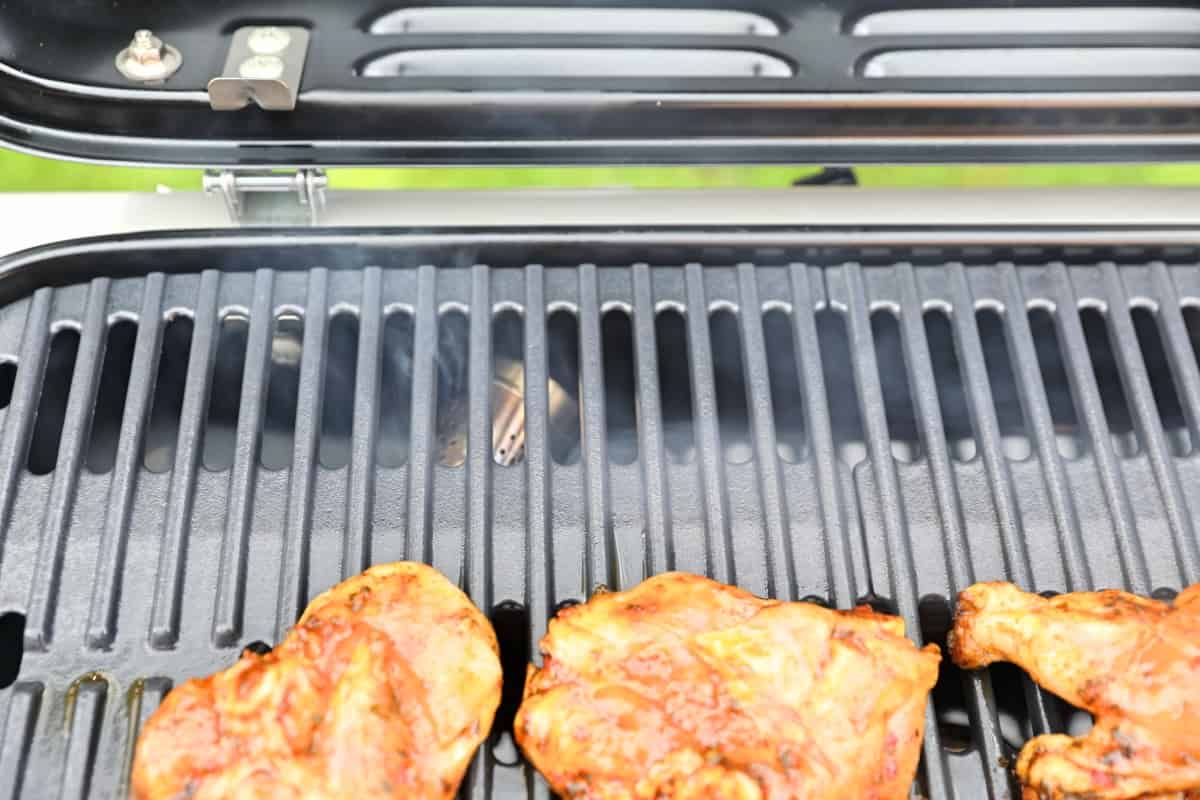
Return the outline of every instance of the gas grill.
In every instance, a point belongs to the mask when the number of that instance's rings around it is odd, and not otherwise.
[[[702,573],[764,595],[843,607],[863,602],[903,615],[914,639],[944,643],[955,593],[976,580],[1007,579],[1044,593],[1115,586],[1166,599],[1200,577],[1200,199],[1193,191],[889,192],[829,187],[741,193],[326,193],[321,166],[350,164],[949,160],[1197,158],[1200,6],[962,2],[934,12],[916,3],[775,1],[734,8],[616,2],[515,7],[229,2],[211,8],[129,3],[88,14],[79,3],[15,1],[0,10],[0,136],[7,145],[76,158],[205,165],[210,196],[24,198],[3,204],[9,225],[0,285],[0,797],[123,797],[138,729],[172,686],[278,642],[314,594],[376,562],[422,559],[460,584],[495,623],[506,678],[501,711],[462,788],[468,798],[548,797],[547,787],[522,760],[510,732],[527,664],[556,609],[669,569]],[[945,660],[928,709],[924,755],[913,795],[932,798],[1015,797],[1011,760],[1033,734],[1084,729],[1091,721],[1005,665],[965,674]]]

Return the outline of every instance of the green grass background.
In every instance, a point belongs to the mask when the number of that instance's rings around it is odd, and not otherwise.
[[[749,188],[784,187],[815,170],[812,166],[648,167],[330,169],[330,186],[335,189],[489,189],[545,187],[579,188],[600,187],[668,188],[743,187]],[[1200,164],[1158,164],[1150,165],[1050,165],[1032,166],[978,165],[857,167],[859,183],[869,186],[1039,186],[1062,185],[1200,185]],[[50,160],[0,149],[0,191],[153,191],[162,186],[175,190],[198,190],[201,182],[199,170],[113,167]]]

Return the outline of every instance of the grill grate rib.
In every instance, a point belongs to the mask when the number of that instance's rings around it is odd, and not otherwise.
[[[848,606],[864,597],[899,610],[914,637],[944,637],[946,603],[973,580],[1008,578],[1039,591],[1121,585],[1142,592],[1173,590],[1198,578],[1200,555],[1191,519],[1200,461],[1170,449],[1130,309],[1151,308],[1193,442],[1200,413],[1200,372],[1182,307],[1200,294],[1200,267],[1155,262],[865,266],[743,262],[724,265],[551,266],[279,271],[120,278],[40,291],[0,308],[0,361],[19,363],[0,445],[0,501],[5,520],[0,576],[0,611],[24,616],[24,660],[16,683],[0,691],[0,796],[30,796],[55,782],[63,796],[106,795],[125,780],[137,730],[175,681],[229,664],[249,640],[279,641],[312,596],[371,562],[409,556],[433,562],[503,624],[505,653],[532,652],[554,610],[603,586],[622,589],[666,568],[701,570],[757,592]],[[948,668],[929,708],[921,790],[932,798],[1013,796],[1007,764],[1020,737],[1066,728],[1072,714],[1026,679],[996,669],[964,676]],[[223,312],[238,297],[251,299],[232,466],[214,470],[200,463]],[[170,474],[151,472],[142,460],[166,324],[181,312],[194,320]],[[284,314],[303,319],[292,451],[282,469],[259,467],[277,325]],[[516,313],[525,386],[524,456],[510,465],[495,455],[492,431],[495,319]],[[53,330],[73,326],[81,333],[54,470],[34,475],[26,460]],[[352,312],[358,324],[348,462],[333,469],[319,462],[326,394],[331,317]],[[137,322],[114,463],[105,473],[84,468],[109,329],[123,319]],[[550,797],[499,729],[477,755],[465,792],[468,797]],[[411,314],[411,400],[392,396],[387,332],[391,313]],[[550,378],[580,406],[578,454],[552,455]],[[975,314],[993,308],[1012,364],[1013,386],[996,385]],[[437,432],[435,408],[446,399],[461,404],[466,459],[454,467]],[[407,459],[380,456],[381,417],[393,402],[410,414]],[[851,364],[825,363],[817,314],[845,321]],[[1031,453],[1006,449],[996,399],[1020,403]],[[845,377],[851,382],[863,432],[834,427],[831,390]],[[772,396],[772,357],[795,360],[796,409],[781,409]],[[719,417],[733,382],[745,385],[743,456]],[[1123,394],[1141,448],[1122,448],[1108,424],[1110,393]],[[1115,364],[1097,370],[1079,310],[1099,313]],[[466,315],[460,350],[439,354],[439,322],[447,312]],[[692,455],[676,448],[683,394],[662,381],[668,373],[687,384]],[[461,358],[465,385],[438,390],[442,358]],[[1077,446],[1060,450],[1064,411],[1052,403],[1071,397]],[[1055,326],[1054,351],[1032,338],[1030,308]],[[930,330],[952,336],[953,363],[931,348]],[[948,369],[962,382],[952,409],[937,372]],[[886,411],[903,392],[911,398],[911,422]],[[781,452],[782,426],[799,424],[802,441]],[[734,341],[742,381],[728,381],[727,351]],[[46,714],[67,704],[71,723],[63,729]],[[735,333],[712,338],[714,313]],[[769,349],[779,330],[792,337],[791,348]],[[956,449],[959,435],[974,439],[974,457]],[[674,313],[686,340],[659,323]],[[879,334],[894,336],[880,352],[899,352],[880,364]],[[577,336],[549,321],[566,312]],[[609,408],[620,409],[620,426],[608,429]],[[665,353],[663,335],[686,348]]]

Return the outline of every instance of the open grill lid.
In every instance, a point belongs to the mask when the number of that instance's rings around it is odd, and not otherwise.
[[[490,4],[319,0],[191,3],[12,0],[0,7],[0,138],[10,144],[66,157],[113,161],[235,166],[452,163],[827,162],[991,160],[1195,159],[1200,153],[1200,3],[1140,3],[1133,0],[958,0],[950,4],[905,0],[760,0],[752,5],[720,6],[698,0],[500,0]],[[162,67],[126,53],[135,31],[146,29],[163,42]],[[282,48],[271,33],[251,47],[252,29],[266,23],[291,34]],[[155,86],[135,78],[171,74]]]

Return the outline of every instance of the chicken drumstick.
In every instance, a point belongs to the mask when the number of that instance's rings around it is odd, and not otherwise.
[[[1094,729],[1077,739],[1063,734],[1039,735],[1022,748],[1016,768],[1027,800],[1064,800],[1083,796],[1091,800],[1176,800],[1200,798],[1200,584],[1185,590],[1170,604],[1114,590],[1065,594],[1050,598],[1024,592],[1007,583],[982,583],[962,591],[949,643],[954,662],[970,670],[999,661],[1011,661],[1029,672],[1041,686],[1095,716]]]

